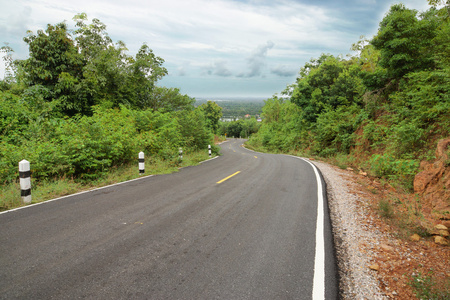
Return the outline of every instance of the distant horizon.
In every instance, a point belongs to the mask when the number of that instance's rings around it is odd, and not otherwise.
[[[198,101],[205,101],[209,100],[214,101],[256,101],[261,102],[268,99],[272,97],[272,96],[267,97],[259,96],[212,96],[210,97],[192,97],[195,98],[197,102]]]

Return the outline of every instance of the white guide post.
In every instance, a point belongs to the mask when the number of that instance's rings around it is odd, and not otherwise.
[[[138,158],[139,164],[139,172],[141,175],[144,174],[145,170],[145,165],[144,152],[140,152],[139,155],[139,160]]]
[[[27,160],[23,160],[19,162],[19,173],[20,181],[21,193],[22,201],[25,203],[31,203],[31,179],[30,164]]]

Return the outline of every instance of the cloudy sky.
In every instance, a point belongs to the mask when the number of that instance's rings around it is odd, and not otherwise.
[[[134,55],[144,42],[159,56],[163,58],[169,73],[159,84],[169,87],[179,87],[182,93],[194,97],[269,97],[282,91],[289,84],[294,82],[298,72],[304,63],[325,53],[336,55],[350,53],[351,44],[359,40],[360,36],[372,37],[377,31],[379,23],[391,5],[400,1],[387,0],[158,0],[0,0],[0,46],[7,42],[15,51],[15,58],[26,59],[28,52],[27,46],[22,40],[28,30],[35,32],[40,29],[45,29],[46,25],[66,21],[70,28],[74,28],[73,16],[84,11],[89,19],[96,18],[107,25],[107,32],[114,41],[123,40],[132,55]],[[402,0],[406,6],[421,11],[428,9],[427,0]],[[4,77],[4,64],[0,63],[0,77]]]

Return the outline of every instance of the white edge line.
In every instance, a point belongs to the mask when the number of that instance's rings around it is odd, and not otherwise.
[[[264,154],[263,152],[258,152],[254,150],[249,149],[246,147],[245,146],[244,142],[242,145],[242,148],[248,151],[255,153],[259,153]]]
[[[292,156],[293,157],[300,159],[306,162],[311,165],[314,171],[316,177],[318,193],[317,217],[316,232],[315,262],[314,263],[314,275],[313,284],[312,299],[316,300],[321,299],[325,299],[325,262],[324,229],[324,225],[323,200],[324,202],[323,194],[322,183],[320,175],[318,170],[316,166],[308,160],[300,157]]]
[[[201,164],[215,159],[219,158],[219,156],[215,156],[215,157],[208,159],[204,161],[199,162],[199,164]]]
[[[323,194],[322,181],[318,170],[316,166],[307,159],[296,156],[291,155],[287,155],[304,161],[311,165],[314,171],[316,177],[318,193],[317,191],[318,196],[316,232],[316,245],[315,249],[314,270],[313,286],[312,297],[313,300],[321,300],[325,299],[325,253],[324,230],[324,218],[323,205],[324,199]],[[247,150],[258,153],[258,152],[242,147]]]
[[[123,184],[151,177],[156,175],[146,175],[148,176],[144,176],[126,181],[121,182],[101,187],[88,190],[68,195],[36,203],[19,207],[1,212],[0,211],[0,215],[19,210],[35,206],[40,205],[51,202],[79,195],[96,191]]]
[[[104,189],[115,186],[135,181],[143,179],[154,176],[156,175],[146,175],[148,176],[144,176],[130,180],[117,183],[101,187],[88,190],[68,195],[36,203],[27,205],[12,209],[1,212],[0,211],[0,215],[19,210],[35,206],[40,205],[51,202],[79,195]],[[220,156],[216,156],[214,157],[204,161],[199,162],[199,164],[201,164],[215,159],[219,157]]]

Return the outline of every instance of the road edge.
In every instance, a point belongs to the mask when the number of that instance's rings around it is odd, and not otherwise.
[[[324,177],[318,166],[317,166],[307,158],[286,154],[280,154],[282,155],[298,159],[307,163],[313,168],[318,186],[318,203],[316,229],[316,249],[314,267],[314,273],[312,299],[323,299],[340,298],[341,294],[340,285],[340,275],[338,269],[334,231],[332,226],[330,210],[328,199],[327,185]],[[331,244],[331,251],[326,252],[325,243],[325,231],[330,232],[329,240]],[[325,263],[327,256],[331,256],[334,262],[332,266],[327,266]],[[332,287],[326,284],[327,278],[333,279],[335,282]],[[245,147],[244,143],[242,147],[250,152],[257,153],[266,154],[268,153],[259,152]],[[321,261],[316,260],[319,256]],[[326,214],[328,218],[324,218]],[[316,270],[320,270],[320,272],[316,272]],[[336,294],[336,298],[332,296]],[[320,237],[317,236],[319,232]]]

